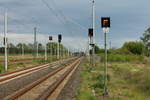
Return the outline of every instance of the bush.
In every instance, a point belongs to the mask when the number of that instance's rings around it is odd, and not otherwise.
[[[118,54],[108,54],[108,62],[131,62],[140,61],[140,62],[144,60],[144,57],[141,55],[142,56],[138,55],[132,55]],[[101,61],[104,61],[104,54],[100,54],[99,56],[101,56]]]
[[[98,76],[97,74],[94,78],[93,76],[93,81],[96,80],[97,80],[97,82],[91,86],[95,89],[96,88],[98,88],[103,89],[104,87],[104,75],[100,74]],[[107,74],[107,78],[109,82],[110,80],[110,75]]]
[[[122,46],[123,51],[129,52],[133,54],[139,55],[143,54],[145,48],[143,43],[139,42],[126,42],[123,46],[123,48]]]

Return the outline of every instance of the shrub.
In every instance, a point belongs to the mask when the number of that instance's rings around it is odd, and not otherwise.
[[[125,50],[127,52],[128,51],[133,54],[139,55],[143,54],[145,48],[143,43],[139,42],[126,42],[123,46],[122,48],[124,52]]]
[[[141,55],[142,56],[138,55],[132,55],[118,54],[109,54],[108,57],[108,62],[131,62],[140,61],[140,62],[144,60],[144,57]],[[104,61],[104,54],[100,54],[99,56],[101,56],[101,61]]]
[[[104,87],[104,75],[100,74],[98,75],[96,75],[93,79],[93,80],[97,80],[96,83],[95,83],[91,86],[94,88],[99,88],[103,89]],[[107,74],[107,78],[109,82],[110,80],[110,75]]]

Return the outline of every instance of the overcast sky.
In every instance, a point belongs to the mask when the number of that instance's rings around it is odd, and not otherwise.
[[[33,30],[34,26],[38,28],[38,33],[40,34],[38,37],[38,41],[43,42],[43,43],[48,41],[48,36],[51,35],[55,36],[55,42],[57,37],[57,34],[62,33],[63,35],[63,44],[68,45],[66,46],[77,48],[86,47],[87,39],[87,29],[91,26],[92,18],[91,0],[43,0],[47,2],[47,6],[42,0],[0,0],[0,30],[1,36],[0,34],[0,38],[2,42],[3,30],[3,16],[6,8],[8,13],[8,31],[9,37],[11,42],[32,42]],[[149,8],[150,0],[96,0],[96,37],[95,39],[97,44],[103,47],[103,35],[102,30],[100,26],[100,18],[103,16],[111,16],[111,27],[109,35],[109,41],[112,41],[112,46],[117,47],[121,47],[124,42],[128,41],[132,41],[139,40],[143,33],[150,25],[150,15]],[[17,35],[21,33],[23,35]]]

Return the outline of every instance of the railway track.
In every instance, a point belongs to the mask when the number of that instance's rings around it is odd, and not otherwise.
[[[60,61],[55,61],[55,62],[43,64],[31,67],[26,68],[19,70],[14,71],[2,74],[0,74],[0,84],[4,83],[5,82],[14,79],[12,78],[20,77],[24,75],[26,75],[38,70],[43,69],[43,68],[56,65],[60,63]],[[66,61],[72,59],[74,58],[69,58],[71,59],[67,59]],[[65,61],[64,59],[62,62]]]
[[[52,98],[54,99],[50,99],[48,98],[52,97],[53,93],[58,95],[59,92],[55,93],[55,91],[59,86],[60,85],[65,81],[69,79],[66,78],[69,78],[73,73],[78,66],[81,60],[81,58],[79,59],[75,58],[71,58],[73,59],[68,60],[68,62],[64,64],[61,64],[61,67],[54,67],[53,71],[50,72],[45,75],[44,76],[37,79],[33,81],[28,84],[24,85],[19,89],[13,92],[8,93],[8,95],[2,96],[0,94],[0,96],[2,99],[3,100],[16,100],[14,99],[19,100],[47,100],[45,99],[54,100],[56,99]],[[0,83],[0,89],[3,88],[3,86],[2,88]],[[48,95],[43,95],[43,94],[47,94]],[[4,92],[2,91],[0,90],[0,92]],[[5,86],[8,88],[10,87]],[[12,85],[11,89],[13,87]],[[18,85],[19,87],[19,82]],[[14,80],[13,78],[12,80]],[[63,87],[62,85],[61,87]],[[14,90],[13,88],[12,90]],[[60,88],[59,89],[60,91]]]

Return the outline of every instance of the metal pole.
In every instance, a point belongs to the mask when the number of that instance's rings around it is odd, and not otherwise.
[[[55,49],[55,57],[57,57],[57,45],[59,44],[57,44],[54,49]]]
[[[50,48],[50,53],[51,61],[53,60],[53,56],[52,58],[53,54],[53,45],[51,41]]]
[[[61,50],[62,55],[62,58],[64,58],[64,49],[63,45],[61,49],[62,51]]]
[[[39,55],[38,51],[39,52],[38,48],[39,50],[39,46],[37,41],[36,43],[36,48],[37,46],[36,50],[37,54],[36,57],[40,56]]]
[[[88,38],[88,43],[87,54],[89,57],[90,53],[89,55],[90,45],[90,40]]]
[[[57,59],[61,58],[60,57],[60,49],[59,51],[60,47],[59,48],[60,44],[59,42],[57,45]]]
[[[70,57],[69,47],[68,50],[68,57]]]
[[[93,20],[93,25],[92,23],[93,31],[93,36],[92,43],[95,44],[95,39],[94,40],[95,36],[95,0],[93,0],[92,4],[93,3],[92,11],[93,13],[92,12]],[[92,47],[92,61],[93,59],[92,64],[95,65],[95,45]]]
[[[34,58],[36,58],[36,51],[37,47],[36,34],[36,27],[34,27]]]
[[[60,43],[59,45],[59,57],[61,60],[62,56],[62,47]]]
[[[107,82],[108,81],[107,78],[107,33],[106,32],[104,33],[105,45],[104,43],[105,49],[105,57],[104,68],[105,66],[104,75],[105,75],[104,78],[104,95],[108,95]]]
[[[93,47],[91,46],[92,42],[92,37],[90,37],[90,46],[92,49],[90,51],[90,67],[92,70],[93,64]]]
[[[62,45],[61,47],[61,51],[60,49],[61,53],[61,55],[60,53],[62,60],[64,56],[63,53],[64,50]]]
[[[45,46],[45,62],[47,59],[47,43]]]
[[[5,71],[7,71],[8,67],[8,61],[7,48],[7,12],[5,12],[4,21],[4,36],[5,50]]]
[[[24,57],[24,46],[22,42],[22,57]]]

